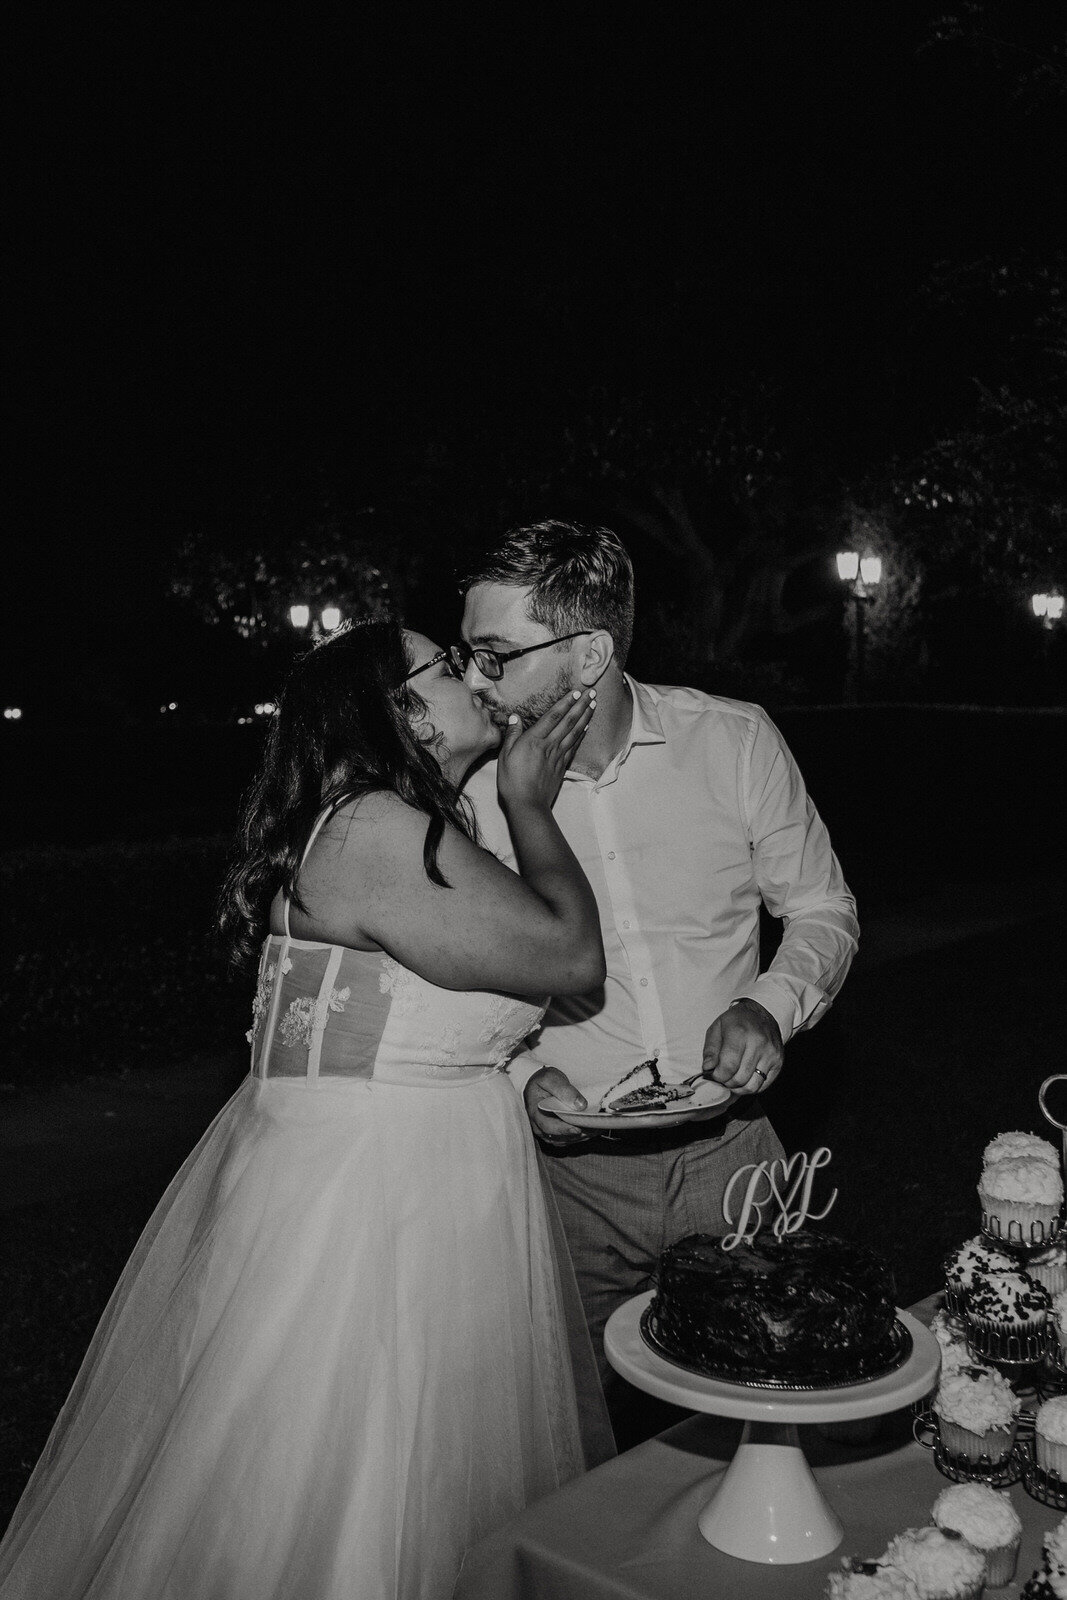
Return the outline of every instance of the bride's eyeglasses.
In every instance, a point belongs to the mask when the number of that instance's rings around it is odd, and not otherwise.
[[[451,654],[448,650],[441,650],[426,662],[411,670],[399,683],[405,684],[413,678],[439,664],[444,664],[446,671],[446,675],[453,679],[461,680],[463,676],[462,670],[458,670]]]

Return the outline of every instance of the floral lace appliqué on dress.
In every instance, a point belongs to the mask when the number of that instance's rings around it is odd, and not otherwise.
[[[252,1025],[246,1034],[246,1038],[251,1045],[254,1041],[270,1003],[277,968],[276,963],[270,963],[260,975],[252,1005]],[[292,968],[292,961],[287,957],[282,964],[282,975],[288,973]]]
[[[380,993],[392,995],[397,1016],[412,1017],[428,1009],[434,991],[422,979],[388,955],[383,955],[379,984]]]
[[[316,999],[310,996],[299,997],[291,1001],[286,1013],[279,1024],[279,1033],[286,1047],[292,1048],[300,1044],[310,1047],[314,1032],[325,1028],[330,1012],[339,1013],[344,1011],[351,994],[350,986],[341,990],[331,989],[329,995]]]
[[[487,1046],[487,1053],[494,1066],[503,1067],[514,1052],[522,1038],[536,1026],[544,1008],[504,995],[497,995],[489,1005],[479,1035],[479,1042]]]

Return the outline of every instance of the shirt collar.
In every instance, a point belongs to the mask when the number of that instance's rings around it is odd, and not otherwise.
[[[667,743],[656,701],[649,688],[623,673],[624,680],[630,691],[632,709],[629,733],[621,748],[609,763],[594,786],[601,787],[614,781],[634,746],[641,744],[663,744]],[[588,783],[592,780],[568,771],[564,777]]]
[[[630,734],[619,756],[620,763],[635,744],[667,743],[656,701],[648,688],[624,673],[624,679],[630,690],[633,708]]]

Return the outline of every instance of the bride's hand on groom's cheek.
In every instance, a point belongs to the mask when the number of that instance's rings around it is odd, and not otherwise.
[[[550,1112],[540,1110],[541,1102],[553,1098],[576,1110],[586,1110],[587,1102],[562,1071],[546,1066],[531,1076],[524,1090],[525,1105],[535,1135],[547,1143],[557,1145],[581,1142],[589,1137],[585,1132],[568,1124]]]

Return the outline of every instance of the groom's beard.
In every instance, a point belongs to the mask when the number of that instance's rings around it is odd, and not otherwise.
[[[570,675],[566,667],[561,667],[554,682],[530,697],[504,705],[485,690],[478,691],[478,698],[488,711],[491,719],[497,728],[506,729],[510,715],[517,714],[525,729],[531,726],[572,688]]]

